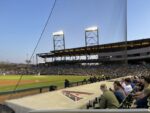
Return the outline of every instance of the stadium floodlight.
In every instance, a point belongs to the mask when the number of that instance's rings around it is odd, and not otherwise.
[[[65,49],[65,39],[63,30],[59,30],[61,31],[53,32],[52,34],[53,38],[54,52],[56,50],[60,50]]]
[[[59,36],[64,35],[64,33],[61,29],[60,31],[54,32],[51,34],[54,36]]]
[[[93,31],[97,31],[98,29],[98,27],[96,26],[91,26],[93,27],[89,27],[84,30],[88,32]]]
[[[93,27],[89,27],[85,29],[85,46],[87,47],[88,46],[99,45],[99,41],[98,28],[97,26],[91,26]],[[93,58],[92,57],[92,55],[86,54],[86,60]],[[85,50],[87,51],[87,49]],[[87,52],[87,53],[88,53],[89,52]],[[89,64],[88,63],[88,65],[89,65]]]

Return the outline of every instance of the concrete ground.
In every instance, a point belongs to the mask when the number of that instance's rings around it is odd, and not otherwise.
[[[74,87],[57,90],[52,92],[48,92],[31,96],[29,96],[17,99],[9,100],[5,102],[6,104],[7,105],[15,111],[15,113],[27,113],[32,110],[44,110],[61,109],[82,109],[86,108],[86,106],[89,102],[90,101],[95,99],[95,97],[100,97],[100,96],[102,93],[100,89],[100,85],[105,83],[109,89],[111,86],[111,89],[113,85],[112,85],[114,80],[110,80],[112,81],[103,81],[90,84],[83,85]]]

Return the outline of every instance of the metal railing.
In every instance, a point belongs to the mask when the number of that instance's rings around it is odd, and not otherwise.
[[[72,82],[68,85],[71,86],[69,87],[76,86],[87,84],[92,82],[85,80],[87,81],[82,80],[84,81]]]
[[[100,109],[98,110],[41,110],[31,111],[28,113],[149,113],[150,111],[149,109]]]

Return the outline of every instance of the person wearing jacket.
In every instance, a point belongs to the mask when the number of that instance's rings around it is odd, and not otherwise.
[[[107,109],[105,108],[113,109],[117,109],[119,107],[119,103],[116,97],[112,91],[108,90],[106,84],[102,84],[101,86],[100,84],[100,88],[103,93],[101,96],[100,105],[100,109]]]

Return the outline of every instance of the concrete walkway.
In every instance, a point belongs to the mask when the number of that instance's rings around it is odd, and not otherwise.
[[[100,82],[98,82],[90,84],[88,84],[80,86],[63,89],[51,92],[44,93],[31,96],[29,96],[18,99],[9,100],[5,102],[8,106],[15,110],[16,113],[27,113],[31,110],[39,110],[56,109],[82,109],[86,107],[87,103],[91,100],[95,99],[95,97],[99,97],[100,96],[102,92],[100,90],[100,84],[106,83],[108,87],[112,87],[112,82],[104,81]]]

